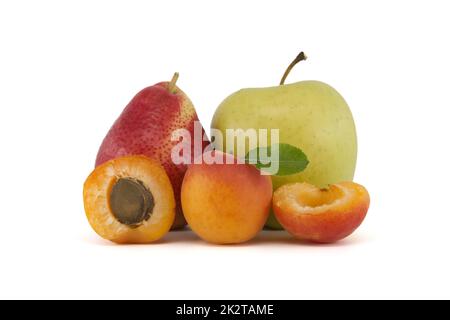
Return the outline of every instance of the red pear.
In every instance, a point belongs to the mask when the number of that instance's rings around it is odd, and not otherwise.
[[[194,106],[186,94],[175,85],[179,75],[176,73],[171,82],[162,82],[146,88],[142,90],[133,98],[113,125],[104,139],[97,156],[96,166],[115,158],[131,155],[143,155],[159,161],[166,171],[172,184],[176,201],[177,213],[172,229],[183,227],[186,223],[182,211],[180,197],[182,181],[187,169],[187,164],[175,164],[171,159],[172,148],[179,143],[171,140],[172,132],[178,129],[187,129],[191,136],[191,162],[195,155],[194,149],[194,133],[195,123],[198,119]],[[203,152],[209,142],[203,140],[200,145]],[[201,137],[206,136],[201,126]]]

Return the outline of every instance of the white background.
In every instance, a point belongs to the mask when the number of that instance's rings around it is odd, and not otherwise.
[[[450,298],[450,271],[449,136],[450,85],[449,5],[446,1],[122,1],[0,1],[0,137],[1,141],[0,224],[0,298],[284,298]],[[82,200],[82,183],[93,167],[97,150],[109,127],[135,93],[144,87],[170,78],[175,70],[180,72],[179,86],[189,94],[204,125],[208,129],[215,107],[228,95],[240,88],[277,85],[286,65],[303,49],[310,58],[291,73],[288,82],[314,78],[331,84],[345,97],[352,110],[358,130],[359,154],[355,180],[368,188],[372,201],[367,219],[354,235],[339,244],[322,246],[300,244],[283,233],[264,233],[250,243],[237,246],[214,246],[203,243],[190,232],[172,233],[161,243],[145,246],[116,246],[98,238],[85,219]]]

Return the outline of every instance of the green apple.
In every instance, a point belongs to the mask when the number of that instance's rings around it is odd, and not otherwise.
[[[272,176],[274,189],[288,183],[297,182],[308,182],[320,187],[344,181],[352,181],[355,169],[357,156],[357,142],[355,124],[350,110],[346,102],[340,94],[330,86],[320,81],[303,81],[285,85],[284,81],[292,67],[298,62],[307,58],[302,52],[291,64],[286,71],[279,86],[263,88],[254,88],[242,89],[234,93],[225,99],[216,110],[212,121],[211,128],[220,130],[223,135],[223,149],[226,149],[226,129],[279,129],[279,142],[290,144],[303,150],[309,160],[309,164],[305,170],[297,174],[285,176]],[[272,214],[266,225],[279,230],[281,227]],[[237,153],[236,156],[244,156],[249,150],[244,151],[235,149],[222,151]]]

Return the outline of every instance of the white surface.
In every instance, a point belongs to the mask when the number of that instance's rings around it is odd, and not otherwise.
[[[447,1],[195,1],[0,1],[0,125],[1,143],[0,298],[382,298],[450,298],[449,210],[449,114],[450,46],[448,40],[450,25]],[[372,201],[367,220],[353,236],[338,245],[320,246],[298,244],[282,233],[265,233],[246,245],[221,247],[204,244],[188,232],[171,234],[164,243],[145,246],[116,246],[100,240],[89,227],[84,215],[81,192],[83,181],[93,167],[98,146],[112,123],[135,93],[144,87],[170,78],[175,70],[180,72],[179,86],[191,96],[202,121],[207,129],[216,106],[229,94],[242,87],[276,85],[286,66],[301,48],[308,54],[309,60],[296,67],[287,82],[309,79],[322,80],[334,86],[346,99],[352,109],[358,130],[359,152],[356,180],[368,187]]]

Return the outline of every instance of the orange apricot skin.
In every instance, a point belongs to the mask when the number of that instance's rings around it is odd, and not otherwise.
[[[271,205],[272,195],[272,184],[270,176],[263,176],[254,166],[246,164],[203,164],[190,164],[185,176],[182,187],[181,198],[184,215],[191,229],[202,239],[212,244],[233,244],[245,242],[253,238],[263,227],[268,217]],[[223,154],[225,158],[233,157],[231,155]]]
[[[337,184],[350,188],[355,188],[356,194],[355,198],[339,207],[329,208],[321,212],[311,213],[300,213],[291,207],[281,207],[277,205],[280,194],[276,190],[273,200],[273,208],[275,215],[282,226],[295,237],[299,239],[319,243],[332,243],[344,239],[354,232],[361,224],[365,218],[369,208],[370,202],[370,198],[366,189],[361,185],[351,182],[344,182]]]

